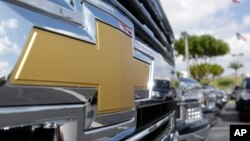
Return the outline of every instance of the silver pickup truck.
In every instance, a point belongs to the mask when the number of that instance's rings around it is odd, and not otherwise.
[[[102,140],[176,140],[177,134],[175,130],[175,113],[177,98],[175,90],[176,74],[174,62],[172,45],[174,41],[173,33],[159,0],[24,0],[0,0],[0,125],[0,141],[79,141]]]

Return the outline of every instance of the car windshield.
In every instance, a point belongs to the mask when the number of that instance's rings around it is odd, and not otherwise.
[[[243,88],[246,89],[250,89],[250,77],[249,79],[245,79],[244,83],[243,84]]]
[[[185,83],[183,84],[194,87],[201,87],[200,83],[197,81],[193,79],[187,78],[182,78],[180,79],[181,83]]]
[[[210,90],[215,89],[213,87],[208,85],[205,85],[201,88],[205,89],[209,89]]]

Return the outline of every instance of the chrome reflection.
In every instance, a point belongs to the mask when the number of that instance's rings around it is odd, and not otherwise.
[[[130,111],[125,111],[119,112],[108,114],[98,115],[94,117],[96,119],[90,120],[90,119],[87,121],[93,121],[91,122],[86,122],[85,127],[86,130],[90,130],[93,129],[107,126],[117,124],[128,121],[134,118],[136,114],[135,111],[136,110],[128,110]],[[87,119],[85,121],[89,118],[92,117],[87,115],[86,116]],[[89,114],[91,113],[90,111]],[[123,128],[126,129],[128,128]]]
[[[28,8],[35,8],[43,12],[46,12],[50,14],[58,16],[60,18],[65,18],[66,20],[74,22],[80,25],[81,25],[82,9],[80,1],[76,2],[75,0],[53,0],[54,1],[48,0],[44,1],[38,0],[31,0],[33,1],[27,0],[17,0],[13,1],[10,1],[18,4],[20,4],[19,3],[27,5]]]
[[[142,139],[142,138],[151,133],[157,129],[161,126],[166,123],[168,124],[168,125],[166,129],[168,130],[167,135],[169,136],[172,131],[174,128],[174,121],[173,123],[174,118],[173,117],[175,113],[174,112],[170,114],[168,114],[170,115],[166,117],[159,121],[155,124],[154,124],[147,128],[143,130],[137,134],[125,140],[128,141],[134,141]],[[170,123],[167,123],[168,121]]]
[[[84,30],[88,31],[88,33],[93,43],[94,42],[95,44],[96,40],[96,20],[94,15],[86,5],[85,3],[82,3],[82,6],[83,10],[82,8],[83,13],[82,20]]]
[[[136,91],[136,96],[134,97],[142,97],[145,99],[137,99],[137,101],[147,100],[151,99],[162,100],[168,98],[168,99],[172,99],[176,98],[176,93],[173,91],[174,87],[172,84],[167,84],[169,83],[175,80],[176,80],[176,75],[172,73],[175,72],[175,68],[165,61],[163,57],[158,53],[152,50],[147,44],[142,41],[138,40],[140,39],[135,39],[134,44],[134,49],[135,47],[134,53],[134,57],[149,64],[150,66],[150,74],[149,78],[148,87],[149,95],[145,90],[144,93],[143,93]],[[159,87],[158,82],[158,81],[162,82],[166,82],[160,85],[165,84],[164,87]]]
[[[30,125],[18,125],[14,127],[4,127],[4,129],[0,130],[0,136],[1,140],[15,140],[32,141],[36,140],[57,141],[77,141],[77,123],[75,119],[59,119],[61,120],[44,121],[46,122],[32,124]]]
[[[84,135],[88,141],[91,140],[108,140],[112,141],[115,140],[120,140],[134,133],[135,129],[136,122],[135,118],[132,118],[131,120],[117,124],[108,126],[106,127],[96,129],[87,131],[84,132]]]
[[[96,20],[104,22],[119,29],[126,34],[122,29],[120,29],[119,21],[121,21],[134,31],[134,28],[131,22],[128,20],[121,14],[117,11],[113,9],[112,11],[115,17],[111,15],[88,3],[84,1],[80,5],[76,2],[81,2],[79,1],[75,1],[75,7],[77,12],[75,12],[66,8],[62,11],[73,14],[73,19],[68,19],[56,18],[53,14],[58,13],[58,9],[62,8],[58,2],[60,1],[43,1],[37,0],[33,1],[25,0],[16,0],[14,1],[0,1],[0,9],[6,12],[4,13],[0,13],[0,78],[4,77],[6,80],[13,69],[30,35],[32,29],[36,27],[51,31],[87,42],[95,44],[96,42],[96,24],[95,26]],[[38,11],[33,11],[32,7],[42,7],[42,10],[50,10],[45,14]],[[107,7],[111,7],[106,4],[102,2],[98,2]],[[75,24],[70,20],[75,20],[80,24]],[[66,15],[58,15],[63,16],[71,17]],[[4,14],[8,12],[8,15]],[[67,2],[71,1],[65,0]],[[44,3],[46,5],[41,5]],[[79,12],[80,14],[76,14]]]
[[[79,108],[83,108],[83,105],[68,105],[70,106],[63,105],[59,105],[57,106],[29,106],[13,107],[1,107],[0,110],[0,115],[3,114],[13,114],[33,112],[38,112],[50,110],[57,110],[68,109]]]

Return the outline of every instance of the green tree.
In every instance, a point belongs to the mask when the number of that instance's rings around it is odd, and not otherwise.
[[[194,64],[209,63],[211,59],[212,58],[225,55],[228,53],[229,53],[230,49],[227,43],[219,39],[217,39],[210,35],[205,35],[199,36],[193,35],[188,37],[189,53],[190,54],[189,57],[190,58],[192,62],[190,63]],[[182,38],[178,40],[177,40],[174,46],[174,47],[178,54],[183,56],[185,60],[185,50],[184,39]]]
[[[191,65],[189,69],[190,71],[191,76],[199,81],[205,78],[207,78],[208,75],[212,75],[212,77],[218,76],[222,74],[224,70],[221,66],[217,65],[210,65],[210,64],[215,57],[226,55],[228,53],[229,53],[230,49],[227,43],[210,35],[205,35],[199,36],[193,35],[188,37],[189,55],[189,57]],[[185,55],[185,46],[184,39],[182,38],[178,40],[177,40],[174,46],[175,49],[179,55],[182,55],[186,60]]]
[[[212,64],[204,63],[202,64],[197,64],[190,66],[190,73],[193,78],[199,81],[200,81],[210,75],[212,76],[212,79],[214,79],[214,77],[219,76],[224,72],[223,66],[222,68],[221,66],[217,64]]]
[[[216,78],[212,83],[212,85],[221,89],[225,89],[223,90],[231,88],[236,84],[237,80],[233,77],[218,77],[220,78]]]
[[[213,81],[216,76],[220,76],[224,71],[224,68],[221,66],[217,64],[210,64],[209,68],[209,72],[212,76],[212,79]]]
[[[205,63],[206,64],[197,64],[190,66],[190,73],[191,77],[192,77],[197,80],[200,81],[208,75],[209,69],[209,64]]]
[[[228,67],[234,70],[235,72],[235,79],[237,79],[237,74],[238,70],[244,66],[244,65],[237,61],[234,61],[230,63]]]

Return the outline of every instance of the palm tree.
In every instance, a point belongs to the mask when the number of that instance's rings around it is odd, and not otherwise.
[[[237,74],[238,70],[244,66],[244,65],[237,61],[234,61],[230,63],[229,68],[233,69],[235,72],[235,77],[237,80]]]

